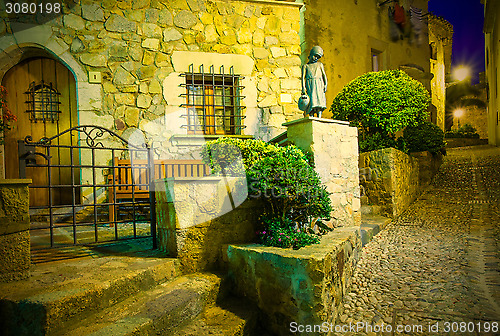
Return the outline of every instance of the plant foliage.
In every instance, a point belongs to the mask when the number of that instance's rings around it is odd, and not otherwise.
[[[358,77],[346,85],[335,98],[330,109],[335,119],[348,121],[370,133],[394,134],[408,126],[417,124],[426,119],[428,113],[427,109],[430,99],[429,93],[419,81],[413,79],[401,70],[388,70],[376,72],[370,72]]]
[[[263,158],[274,155],[280,148],[260,140],[248,139],[244,140],[236,138],[222,137],[216,140],[205,143],[201,153],[202,158],[206,164],[209,164],[214,174],[219,174],[223,168],[227,174],[243,175],[254,163]]]
[[[0,111],[2,112],[2,116],[0,120],[0,144],[4,144],[4,131],[7,130],[11,129],[11,123],[17,121],[17,116],[13,115],[9,108],[8,108],[6,100],[7,91],[4,87],[0,85]]]
[[[468,124],[464,124],[464,125],[457,129],[458,130],[448,131],[444,134],[446,138],[476,138],[478,139],[480,137],[476,130],[472,125]]]
[[[436,125],[428,121],[426,121],[421,123],[416,126],[410,126],[405,129],[403,136],[406,147],[408,152],[414,152],[427,151],[434,153],[442,152],[445,146],[444,139],[444,132]]]
[[[241,175],[246,174],[250,198],[261,198],[266,206],[261,217],[265,230],[260,234],[261,242],[267,245],[285,247],[295,246],[299,247],[319,241],[308,233],[310,224],[318,218],[329,219],[332,209],[329,194],[321,183],[319,176],[309,162],[311,158],[295,146],[277,147],[258,140],[244,140],[229,138],[220,138],[206,144],[202,151],[202,157],[205,163],[209,164],[214,172],[221,172]],[[285,237],[293,237],[293,240],[285,244]],[[241,162],[236,165],[235,161]]]
[[[258,233],[259,238],[261,243],[267,246],[271,246],[287,248],[292,247],[296,249],[309,245],[319,243],[319,236],[308,233],[306,230],[296,227],[290,219],[285,219],[284,223],[274,219],[264,219],[264,223],[266,230]]]

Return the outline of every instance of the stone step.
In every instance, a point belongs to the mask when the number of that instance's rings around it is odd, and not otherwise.
[[[214,305],[218,294],[222,278],[213,274],[189,274],[159,285],[152,289],[138,293],[117,304],[107,308],[88,317],[58,333],[53,334],[53,336],[114,336],[143,335],[172,335],[177,328],[181,328],[201,315],[206,306]]]
[[[229,298],[220,303],[215,306],[207,307],[201,316],[190,323],[176,330],[171,336],[203,336],[214,335],[233,336],[254,335],[257,328],[258,312],[246,301],[239,298]]]
[[[66,328],[76,320],[80,320],[91,314],[114,305],[136,294],[156,287],[177,276],[179,264],[176,259],[155,256],[131,257],[121,255],[97,258],[84,258],[70,261],[45,263],[34,265],[29,279],[12,283],[0,284],[0,334],[7,336],[38,335],[51,335]]]

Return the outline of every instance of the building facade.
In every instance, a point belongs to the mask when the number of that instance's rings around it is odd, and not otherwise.
[[[278,1],[169,0],[135,1],[109,1],[97,2],[84,0],[61,10],[65,13],[33,25],[33,15],[4,15],[0,21],[0,77],[2,85],[7,88],[7,104],[18,120],[6,134],[2,175],[12,178],[17,176],[17,160],[5,160],[17,156],[17,141],[31,135],[36,140],[78,125],[98,125],[115,131],[127,139],[155,144],[163,158],[196,158],[192,145],[224,135],[243,137],[249,136],[268,140],[281,131],[285,122],[300,118],[302,114],[295,106],[300,93],[300,4]],[[60,111],[53,115],[57,120],[39,120],[27,112],[26,93],[32,83],[38,88],[46,86],[58,94]]]
[[[428,0],[405,1],[359,0],[352,1],[304,0],[305,6],[302,12],[303,28],[301,32],[302,40],[302,58],[304,62],[310,48],[315,45],[320,45],[326,51],[322,61],[324,63],[329,82],[327,94],[327,105],[331,103],[340,90],[353,79],[367,72],[392,69],[400,69],[405,71],[414,78],[421,81],[430,92],[431,86],[430,82],[432,77],[430,64],[429,37],[427,22]],[[324,116],[328,117],[331,113],[325,111]]]
[[[296,104],[301,93],[301,68],[311,47],[319,44],[324,50],[323,62],[328,78],[327,107],[344,85],[365,72],[401,68],[432,90],[436,111],[441,109],[440,86],[431,84],[432,72],[445,62],[447,48],[443,47],[443,56],[431,63],[426,0],[375,1],[369,0],[344,1],[314,0],[300,1],[238,0],[176,0],[102,1],[81,0],[61,7],[58,15],[40,16],[3,13],[0,19],[0,81],[7,90],[7,104],[17,119],[11,130],[7,131],[0,161],[0,176],[15,178],[19,176],[18,141],[30,135],[35,141],[80,125],[97,125],[110,129],[134,144],[148,143],[156,148],[155,154],[161,159],[199,159],[199,148],[204,142],[222,136],[251,137],[268,141],[285,131],[283,124],[303,117]],[[34,97],[45,92],[57,97],[55,112],[45,103],[38,106],[41,112],[27,103],[28,92]],[[81,151],[79,160],[105,165],[107,161]],[[81,184],[91,179],[82,171]],[[68,144],[73,146],[77,140],[67,137]],[[329,117],[328,108],[322,116]],[[433,114],[434,121],[442,120]]]
[[[430,62],[431,72],[433,76],[431,81],[432,103],[436,109],[436,124],[443,130],[445,130],[445,114],[446,92],[446,76],[450,73],[451,69],[452,40],[453,36],[453,26],[443,18],[432,15],[428,15],[429,29]]]
[[[485,59],[486,75],[488,86],[488,134],[489,144],[496,145],[500,145],[500,134],[499,97],[500,86],[499,88],[500,76],[498,70],[500,63],[500,20],[498,16],[500,9],[500,3],[496,0],[481,0],[484,5],[485,20],[484,24],[485,42]]]

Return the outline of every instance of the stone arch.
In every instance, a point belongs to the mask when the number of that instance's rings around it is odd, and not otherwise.
[[[11,23],[12,34],[6,34],[0,38],[0,82],[8,70],[26,58],[33,57],[43,56],[55,59],[66,66],[74,75],[76,82],[77,112],[80,120],[81,114],[87,112],[94,112],[102,109],[102,105],[101,84],[89,84],[87,70],[75,59],[70,50],[70,46],[63,40],[57,37],[54,33],[51,26],[47,25],[37,25],[18,23]]]
[[[5,75],[10,69],[26,59],[33,57],[46,57],[54,59],[64,65],[74,76],[76,83],[76,99],[77,124],[97,123],[92,119],[96,115],[95,112],[102,109],[102,88],[101,84],[90,84],[88,81],[88,74],[86,69],[75,58],[70,51],[70,47],[66,42],[55,35],[50,25],[32,25],[12,22],[10,26],[12,33],[6,33],[0,37],[0,84]],[[0,177],[5,177],[4,164],[4,146],[0,144]],[[112,123],[112,116],[105,123],[99,120],[99,124],[104,125],[109,128]]]

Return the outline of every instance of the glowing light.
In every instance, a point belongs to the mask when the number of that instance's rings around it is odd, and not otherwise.
[[[462,109],[458,109],[454,110],[454,116],[457,118],[461,118],[465,113],[466,112]]]
[[[470,70],[469,68],[464,66],[460,66],[454,70],[453,75],[454,79],[458,81],[462,81],[470,77]]]

